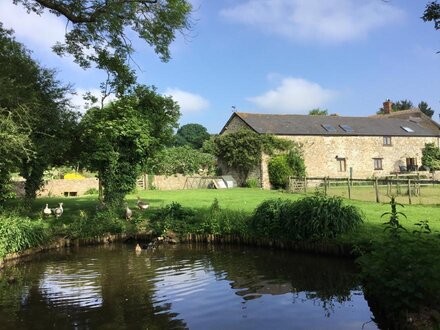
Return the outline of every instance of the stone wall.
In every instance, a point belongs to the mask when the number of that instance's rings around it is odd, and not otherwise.
[[[352,169],[353,178],[364,178],[385,176],[392,172],[398,172],[400,165],[406,165],[406,158],[415,158],[419,167],[421,164],[422,150],[426,143],[434,143],[438,146],[438,139],[434,137],[392,137],[392,145],[388,146],[383,146],[383,136],[279,136],[279,137],[300,143],[303,150],[307,176],[312,177],[321,177],[325,176],[334,177],[349,177],[351,167]],[[382,159],[382,170],[374,169],[374,159]],[[340,171],[338,160],[344,158],[346,163],[346,171]]]
[[[88,190],[93,188],[98,190],[98,180],[95,178],[86,178],[84,179],[67,180],[61,179],[55,179],[46,181],[42,189],[37,192],[37,196],[41,197],[54,196],[79,196],[83,195]],[[18,196],[24,196],[24,181],[15,182],[15,191]]]
[[[189,189],[204,188],[212,181],[209,177],[199,176],[186,176],[181,174],[177,174],[169,176],[161,175],[149,175],[145,174],[138,182],[145,182],[147,185],[138,185],[138,189],[145,189],[172,190]]]

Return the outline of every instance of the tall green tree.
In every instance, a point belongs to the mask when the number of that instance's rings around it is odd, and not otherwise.
[[[327,116],[328,114],[328,110],[326,109],[315,108],[315,109],[310,110],[308,114],[311,115],[322,115]]]
[[[418,104],[418,108],[426,115],[431,118],[433,118],[432,117],[434,113],[434,109],[433,111],[426,102],[422,101]]]
[[[427,4],[423,15],[422,18],[425,22],[434,22],[434,26],[436,30],[440,30],[440,4],[436,1],[432,1]]]
[[[199,149],[202,148],[204,142],[210,138],[210,134],[208,133],[206,128],[202,125],[194,123],[184,125],[177,130],[175,137],[176,141],[175,142],[176,146],[183,146],[187,145],[195,149]]]
[[[10,30],[6,30],[0,25],[0,118],[6,137],[0,140],[1,149],[12,148],[12,152],[4,152],[4,163],[15,163],[15,169],[10,168],[6,171],[19,170],[26,180],[25,187],[27,200],[34,198],[37,190],[41,187],[44,170],[51,166],[60,164],[65,162],[72,142],[73,133],[76,129],[77,113],[70,109],[68,97],[70,87],[62,84],[55,76],[55,71],[43,67],[31,57],[29,51],[14,39]],[[18,142],[14,145],[8,137],[13,137],[15,135]],[[20,162],[15,161],[19,156]]]
[[[104,190],[104,201],[109,205],[120,206],[126,194],[134,189],[137,178],[146,164],[146,160],[160,150],[171,141],[180,114],[178,105],[170,98],[159,95],[154,88],[143,86],[137,86],[131,93],[108,105],[103,108],[93,108],[88,110],[81,121],[81,140],[83,148],[83,153],[82,157],[86,166],[90,169],[98,172],[99,178]]]
[[[109,79],[101,86],[105,95],[112,92],[121,95],[136,81],[136,75],[130,66],[134,50],[131,38],[140,38],[153,48],[163,61],[168,61],[170,57],[169,45],[175,38],[176,31],[186,32],[190,27],[190,20],[191,4],[185,0],[32,0],[12,0],[16,4],[21,4],[30,12],[41,14],[46,11],[66,19],[67,23],[64,43],[57,43],[53,48],[54,52],[61,56],[66,55],[72,55],[76,63],[86,69],[92,66],[106,71]]]

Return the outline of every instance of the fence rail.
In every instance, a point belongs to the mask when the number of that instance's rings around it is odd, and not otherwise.
[[[304,178],[290,177],[288,190],[293,193],[309,193],[315,191],[322,191],[325,195],[338,196],[350,199],[379,202],[385,202],[389,200],[389,196],[396,196],[399,203],[408,204],[440,204],[440,180],[413,178],[383,178],[361,179],[318,177],[308,177]]]

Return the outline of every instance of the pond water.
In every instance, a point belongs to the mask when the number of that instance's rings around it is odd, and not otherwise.
[[[31,261],[8,267],[0,275],[0,329],[7,329],[250,329],[377,329],[357,278],[356,267],[348,260],[297,254],[292,252],[244,247],[193,245],[161,246],[154,250],[144,250],[137,254],[132,245],[112,244],[105,246],[73,248],[41,254],[34,257]]]

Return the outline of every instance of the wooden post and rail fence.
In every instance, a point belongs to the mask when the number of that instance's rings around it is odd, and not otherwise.
[[[380,196],[407,196],[409,204],[412,204],[414,197],[421,196],[422,187],[438,187],[439,195],[438,201],[440,201],[440,180],[413,178],[376,178],[364,179],[342,178],[320,177],[290,177],[288,190],[291,192],[307,193],[312,189],[322,191],[324,195],[328,195],[333,184],[333,189],[337,187],[337,192],[341,193],[349,199],[352,199],[355,190],[359,191],[361,187],[378,203],[387,201]],[[373,194],[369,191],[367,190],[372,188]]]

